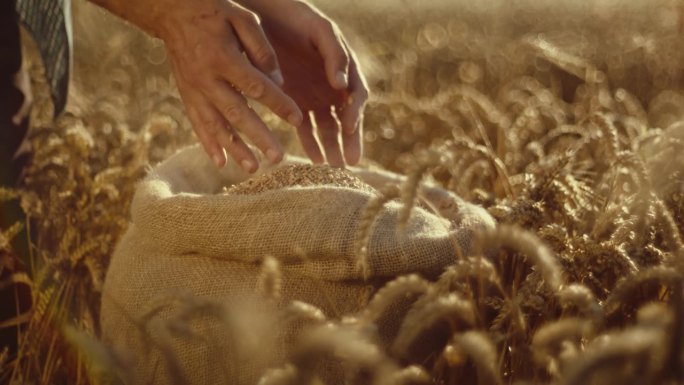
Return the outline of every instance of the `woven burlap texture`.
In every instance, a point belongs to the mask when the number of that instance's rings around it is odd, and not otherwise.
[[[454,261],[463,249],[467,252],[471,230],[479,226],[492,226],[491,219],[480,209],[457,201],[459,221],[450,221],[416,207],[404,231],[396,232],[400,202],[390,202],[379,212],[372,228],[367,252],[370,275],[366,281],[357,264],[354,243],[364,208],[374,195],[371,189],[356,189],[329,184],[303,187],[292,186],[245,195],[223,193],[223,188],[246,180],[249,176],[232,164],[218,170],[199,147],[194,146],[181,151],[153,169],[137,188],[132,205],[132,222],[117,247],[111,261],[104,286],[101,317],[103,340],[118,351],[131,355],[135,383],[173,384],[177,374],[165,364],[170,350],[180,364],[188,382],[194,384],[254,384],[265,367],[279,362],[288,347],[266,346],[262,359],[218,356],[207,342],[236,337],[220,330],[226,326],[211,318],[193,322],[190,327],[205,340],[174,336],[164,339],[167,353],[160,349],[154,332],[140,327],[138,320],[160,297],[176,290],[226,303],[235,303],[256,293],[261,261],[269,255],[280,262],[282,283],[279,307],[293,300],[303,301],[321,308],[329,318],[357,312],[362,308],[373,285],[403,274],[416,272],[433,277]],[[362,170],[356,173],[371,184],[396,182],[398,177],[386,173]],[[160,323],[173,317],[173,305],[155,315]],[[431,188],[432,194],[443,198],[444,193]],[[454,211],[453,203],[437,205]],[[290,158],[283,163],[298,163],[302,159]],[[144,331],[152,335],[143,338]]]

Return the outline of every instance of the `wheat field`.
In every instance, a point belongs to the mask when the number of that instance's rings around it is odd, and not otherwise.
[[[532,1],[427,2],[383,1],[365,5],[359,0],[351,7],[322,1],[319,6],[340,23],[359,56],[373,92],[366,111],[364,139],[366,162],[410,177],[400,192],[384,191],[386,200],[396,197],[411,205],[418,180],[429,177],[461,197],[485,208],[498,222],[496,230],[479,234],[479,243],[494,248],[461,258],[434,281],[417,275],[399,276],[371,295],[366,311],[331,320],[310,304],[294,303],[289,311],[312,325],[289,363],[265,373],[259,384],[320,384],[307,363],[321,353],[344,357],[349,363],[345,379],[349,384],[684,384],[684,20],[683,3],[673,0]],[[100,296],[108,261],[129,220],[130,202],[137,181],[154,165],[195,140],[166,65],[164,46],[83,1],[75,1],[75,68],[68,111],[54,122],[36,54],[28,55],[36,98],[30,139],[35,154],[21,190],[0,189],[0,200],[19,200],[28,220],[0,233],[0,253],[10,253],[9,242],[23,225],[31,227],[29,271],[12,276],[11,281],[31,287],[34,308],[23,318],[18,358],[0,349],[0,382],[15,384],[121,384],[126,358],[98,341]],[[380,346],[366,331],[395,301],[413,300],[390,347]],[[292,153],[302,154],[295,137],[278,119],[265,113],[264,117]],[[278,265],[264,262],[263,285],[266,296],[278,296]],[[189,298],[187,311],[202,311],[200,300]]]

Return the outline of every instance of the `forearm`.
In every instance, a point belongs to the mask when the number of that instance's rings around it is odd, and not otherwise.
[[[160,22],[164,8],[169,7],[166,1],[143,0],[135,2],[128,0],[88,0],[91,2],[124,19],[140,28],[147,33],[156,37],[160,37],[161,32],[160,27]]]
[[[302,0],[236,0],[236,3],[238,3],[244,7],[256,13],[263,18],[274,18],[283,17],[283,12],[288,13],[292,10],[297,8],[290,8],[293,6],[305,6],[309,8],[313,8],[309,2]]]
[[[173,33],[173,26],[183,22],[187,22],[193,19],[212,16],[219,12],[215,1],[209,0],[194,0],[190,1],[168,0],[143,0],[139,1],[123,0],[88,0],[138,27],[150,35],[160,38],[165,39],[169,33]]]

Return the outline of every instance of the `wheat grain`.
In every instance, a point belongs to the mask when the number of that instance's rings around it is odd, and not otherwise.
[[[345,170],[323,165],[292,164],[282,166],[256,177],[249,179],[244,182],[228,187],[225,192],[231,194],[254,194],[270,190],[297,186],[302,187],[313,186],[332,185],[338,187],[346,187],[369,192],[374,192],[373,188]]]

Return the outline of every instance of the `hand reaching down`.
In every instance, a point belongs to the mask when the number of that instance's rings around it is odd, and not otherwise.
[[[303,124],[297,129],[301,143],[308,156],[315,162],[320,163],[326,159],[333,166],[353,165],[358,162],[362,154],[361,140],[363,111],[368,95],[368,90],[355,58],[335,24],[305,2],[289,0],[246,0],[242,3],[254,10],[261,16],[263,28],[277,55],[285,79],[284,90],[294,100],[305,115]],[[312,120],[308,119],[309,110],[313,116]],[[324,159],[320,144],[326,154]],[[315,138],[316,133],[320,143]]]
[[[258,101],[294,126],[299,127],[303,120],[302,113],[293,100],[278,86],[284,82],[274,51],[260,26],[258,16],[235,3],[227,1],[214,1],[212,6],[203,12],[191,11],[186,14],[175,12],[175,28],[167,28],[163,36],[170,54],[171,64],[188,115],[200,141],[219,167],[225,164],[223,149],[248,172],[254,172],[258,166],[257,159],[239,135],[245,135],[261,150],[272,163],[278,163],[283,155],[282,147],[276,138],[247,103],[246,97]]]
[[[296,128],[305,151],[314,162],[326,161],[335,166],[357,163],[361,155],[361,141],[362,111],[367,98],[367,88],[352,53],[334,24],[308,4],[294,0],[244,0],[240,3],[226,0],[143,0],[139,2],[124,0],[92,0],[105,8],[137,25],[147,32],[162,39],[165,43],[174,75],[189,118],[200,141],[217,166],[222,167],[226,161],[224,150],[249,173],[258,169],[258,160],[242,138],[247,138],[274,164],[283,158],[283,148],[274,135],[247,103],[247,98],[256,100]],[[309,111],[315,117],[309,120]]]

